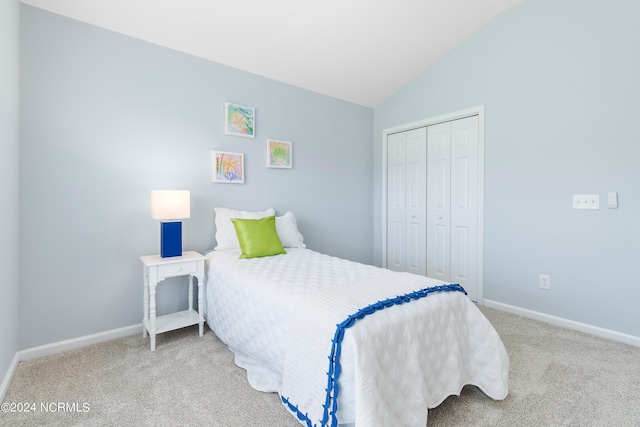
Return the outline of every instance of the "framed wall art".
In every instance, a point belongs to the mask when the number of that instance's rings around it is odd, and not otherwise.
[[[224,134],[251,138],[255,138],[255,108],[249,107],[227,102],[224,106],[224,122],[225,120]]]
[[[213,182],[226,183],[233,183],[244,184],[244,154],[240,153],[234,153],[222,151],[213,151]]]
[[[268,139],[267,142],[267,167],[272,168],[285,168],[292,169],[292,142]]]

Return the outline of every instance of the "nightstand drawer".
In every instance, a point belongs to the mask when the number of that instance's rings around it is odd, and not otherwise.
[[[158,277],[169,277],[185,275],[192,274],[197,272],[197,261],[191,261],[189,262],[183,262],[170,264],[160,265],[158,267]]]

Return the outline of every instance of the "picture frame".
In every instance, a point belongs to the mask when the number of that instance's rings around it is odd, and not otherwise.
[[[267,168],[277,168],[292,169],[292,142],[272,139],[267,139]]]
[[[214,183],[224,183],[243,184],[245,175],[244,170],[244,154],[224,151],[214,151],[212,153],[212,160],[213,168],[212,179]]]
[[[225,102],[224,107],[224,134],[229,135],[251,138],[255,138],[255,108],[241,105],[229,102]]]

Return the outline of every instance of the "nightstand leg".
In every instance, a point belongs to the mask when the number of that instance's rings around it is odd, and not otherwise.
[[[146,338],[147,336],[147,329],[146,324],[148,320],[149,312],[149,279],[147,270],[145,267],[143,277],[143,282],[144,286],[143,287],[144,291],[143,296],[143,337]]]
[[[189,281],[188,296],[188,300],[189,304],[188,304],[190,312],[192,309],[193,311],[193,276],[191,275],[189,275]]]
[[[149,314],[150,332],[149,330],[150,337],[150,341],[151,351],[155,351],[156,343],[156,288],[157,284],[150,284],[149,292],[150,306]]]
[[[199,336],[202,337],[204,330],[204,304],[203,287],[204,277],[197,277],[198,283],[198,302],[199,324]]]

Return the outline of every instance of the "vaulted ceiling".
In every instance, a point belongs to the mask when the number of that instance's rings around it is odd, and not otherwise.
[[[27,4],[120,33],[320,93],[365,106],[375,107],[500,13],[525,0],[237,0],[233,1],[201,0],[21,0]]]

